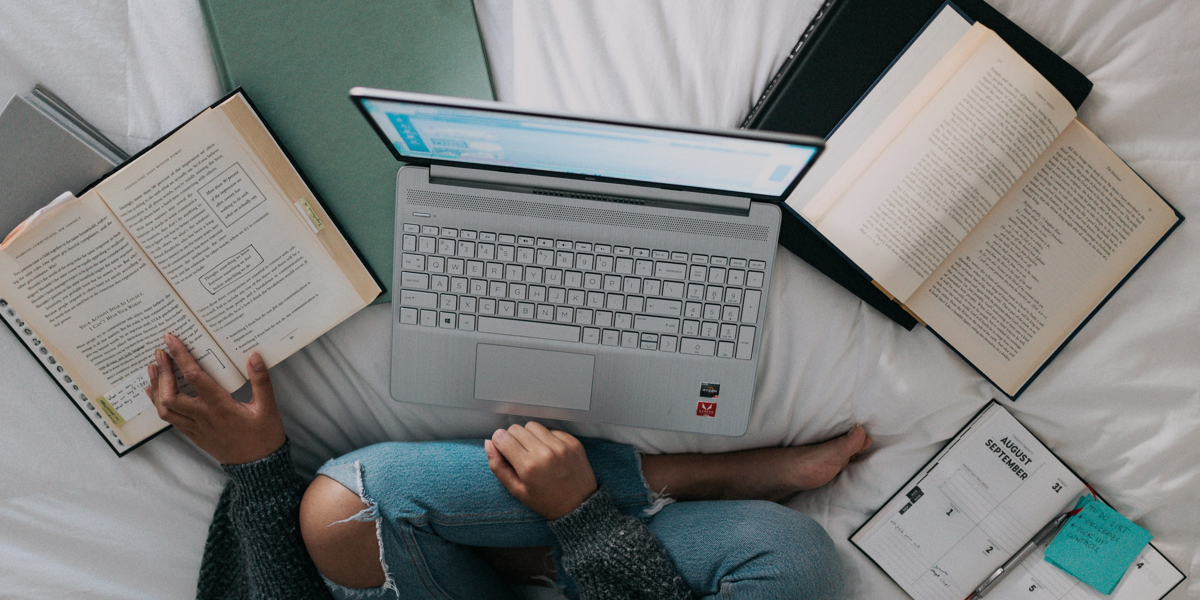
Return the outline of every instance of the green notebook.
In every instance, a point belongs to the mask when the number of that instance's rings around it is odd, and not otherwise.
[[[348,98],[348,90],[355,85],[482,99],[494,99],[485,54],[471,0],[382,0],[355,2],[332,0],[287,1],[201,0],[219,75],[226,90],[244,88],[346,237],[350,240],[386,291],[375,302],[390,302],[393,243],[396,162]]]

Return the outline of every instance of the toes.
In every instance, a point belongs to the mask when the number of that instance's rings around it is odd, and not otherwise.
[[[856,451],[862,448],[867,436],[866,432],[862,425],[856,424],[845,436],[847,446]]]
[[[845,436],[845,443],[844,447],[847,453],[846,455],[848,459],[867,450],[871,445],[872,439],[861,424],[856,424]]]

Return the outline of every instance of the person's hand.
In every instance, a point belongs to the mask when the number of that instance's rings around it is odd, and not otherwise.
[[[500,428],[484,444],[490,469],[505,488],[516,498],[532,510],[548,520],[556,520],[572,512],[597,490],[597,483],[581,442],[564,431],[550,430],[532,420],[524,426],[514,425],[505,430]]]
[[[248,463],[267,457],[283,446],[286,440],[282,420],[277,410],[267,369],[258,353],[252,353],[246,363],[254,398],[248,403],[240,403],[216,383],[197,363],[180,340],[168,333],[164,338],[169,351],[155,350],[155,363],[147,367],[151,385],[146,390],[157,410],[160,418],[174,426],[199,447],[222,464],[231,465]],[[174,368],[176,362],[185,379],[199,396],[191,396],[178,392]]]

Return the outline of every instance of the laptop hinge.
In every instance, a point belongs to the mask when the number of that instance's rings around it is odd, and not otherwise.
[[[429,170],[430,183],[462,184],[515,191],[591,199],[618,202],[636,199],[650,205],[658,205],[726,213],[746,214],[750,211],[750,198],[633,185],[504,172],[439,165],[430,165]]]

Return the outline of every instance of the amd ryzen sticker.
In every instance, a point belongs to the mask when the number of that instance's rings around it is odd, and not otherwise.
[[[720,384],[712,383],[702,383],[700,393],[700,397],[707,398],[719,398]]]

